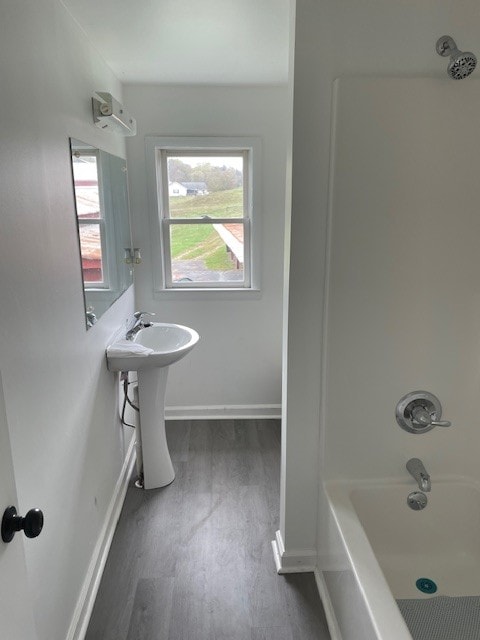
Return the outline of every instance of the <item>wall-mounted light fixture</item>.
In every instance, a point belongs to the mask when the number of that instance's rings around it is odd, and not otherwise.
[[[132,136],[136,135],[136,121],[118,101],[108,92],[97,92],[92,99],[92,104],[94,123],[96,126],[104,130],[120,134],[126,136]]]

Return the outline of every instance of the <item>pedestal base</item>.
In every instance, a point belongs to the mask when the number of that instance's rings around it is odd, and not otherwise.
[[[175,479],[175,474],[171,460],[166,439],[164,413],[164,405],[168,371],[168,366],[149,370],[138,370],[138,385],[140,416],[140,436],[142,445],[144,484],[145,489],[159,488],[169,484]]]

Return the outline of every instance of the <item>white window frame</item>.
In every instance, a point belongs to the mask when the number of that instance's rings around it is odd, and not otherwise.
[[[234,293],[235,297],[242,293],[249,294],[260,291],[260,192],[261,144],[259,138],[241,137],[172,137],[150,136],[146,138],[147,170],[152,247],[154,291],[163,296],[173,296],[197,293],[213,292],[217,295],[221,293]],[[244,155],[244,215],[242,219],[233,218],[217,218],[203,222],[201,219],[184,219],[170,218],[168,214],[168,188],[167,157],[178,153],[203,156]],[[242,222],[244,226],[244,282],[191,282],[173,283],[171,273],[170,248],[170,226],[175,224],[230,223],[233,221]]]

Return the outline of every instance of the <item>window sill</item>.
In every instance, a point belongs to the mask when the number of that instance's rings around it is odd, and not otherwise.
[[[234,301],[247,299],[256,300],[262,298],[262,294],[260,289],[230,288],[190,288],[182,288],[180,289],[165,289],[154,291],[154,299],[163,300],[203,300],[207,301],[216,300],[229,300]]]

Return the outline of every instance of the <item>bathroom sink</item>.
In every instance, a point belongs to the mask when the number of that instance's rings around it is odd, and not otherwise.
[[[169,453],[165,430],[165,397],[169,366],[182,358],[189,353],[199,340],[199,334],[191,328],[177,324],[161,323],[153,323],[137,331],[136,324],[128,333],[134,336],[133,340],[120,340],[107,348],[107,364],[110,371],[137,371],[139,414],[137,428],[137,440],[139,446],[144,489],[160,488],[169,484],[175,479],[175,472]],[[135,316],[139,321],[145,313],[139,312]]]
[[[176,324],[164,323],[152,323],[151,325],[138,331],[132,342],[154,351],[147,353],[138,353],[127,355],[119,353],[107,354],[108,370],[113,371],[140,371],[166,367],[178,361],[191,351],[199,339],[198,332],[188,327]]]

